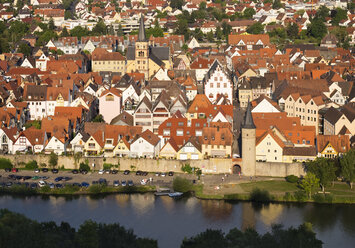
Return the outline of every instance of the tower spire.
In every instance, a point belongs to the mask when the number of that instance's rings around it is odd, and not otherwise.
[[[141,15],[139,29],[138,38],[138,42],[144,42],[146,41],[145,30],[144,21],[144,17],[142,13]]]
[[[244,123],[242,128],[251,129],[255,129],[256,127],[253,121],[253,119],[251,111],[251,103],[248,98],[248,103],[246,112],[245,117]]]

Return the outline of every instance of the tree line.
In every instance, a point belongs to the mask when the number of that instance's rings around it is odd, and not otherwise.
[[[310,199],[312,194],[319,186],[324,194],[327,188],[330,184],[335,182],[339,178],[348,183],[351,189],[353,188],[353,184],[355,181],[355,149],[351,149],[351,150],[339,157],[331,159],[321,157],[311,161],[305,163],[305,170],[307,174],[300,182],[300,186],[307,194]]]
[[[67,248],[105,248],[109,247],[116,248],[155,248],[159,246],[157,240],[137,237],[131,229],[128,230],[117,223],[111,224],[104,224],[95,222],[91,220],[86,221],[77,229],[70,226],[70,224],[63,222],[59,225],[52,221],[48,222],[38,222],[30,219],[20,214],[14,213],[5,209],[0,209],[0,241],[1,247],[14,248]],[[285,230],[281,225],[274,225],[271,232],[262,235],[251,229],[241,231],[236,228],[230,230],[228,234],[224,234],[221,230],[214,230],[208,229],[204,232],[192,237],[183,239],[180,248],[212,248],[221,247],[229,248],[249,247],[251,248],[264,247],[276,248],[280,247],[294,247],[315,248],[322,247],[322,241],[318,240],[309,223],[306,223],[296,228],[291,227]]]

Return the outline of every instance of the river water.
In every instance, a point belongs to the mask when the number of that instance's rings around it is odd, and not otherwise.
[[[234,203],[212,200],[201,200],[191,197],[175,200],[166,196],[162,197],[156,197],[152,194],[120,194],[106,196],[102,198],[94,198],[90,196],[67,197],[39,196],[24,197],[8,196],[0,196],[0,208],[6,208],[12,211],[21,213],[32,219],[39,221],[54,221],[58,223],[62,221],[70,223],[73,227],[77,227],[87,219],[91,219],[98,222],[109,223],[117,222],[128,228],[132,228],[138,236],[158,239],[159,247],[166,248],[179,247],[184,237],[189,237],[210,228],[221,229],[226,232],[235,227],[242,229],[253,226],[260,234],[270,231],[272,223],[280,223],[286,227],[299,225],[305,222],[311,222],[318,238],[325,242],[324,247],[355,247],[355,205],[331,205],[309,204],[270,204],[262,206],[256,206],[248,202],[238,202]]]

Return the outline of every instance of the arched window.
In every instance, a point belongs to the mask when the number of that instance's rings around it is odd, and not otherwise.
[[[114,96],[112,94],[108,94],[107,96],[106,94],[106,101],[114,101]]]
[[[3,135],[2,139],[2,143],[7,143],[7,136],[5,135]]]
[[[143,51],[139,51],[139,57],[144,57],[144,52]]]

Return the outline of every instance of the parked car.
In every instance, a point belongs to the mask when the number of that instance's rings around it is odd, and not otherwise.
[[[14,173],[17,173],[19,170],[16,168],[12,168],[12,170],[10,170]]]
[[[40,172],[40,168],[39,170],[38,168],[34,170],[34,173],[39,173]]]
[[[156,172],[155,175],[156,176],[160,176],[162,174],[160,172]]]
[[[64,181],[68,181],[72,179],[71,177],[63,177],[62,181],[63,180]]]
[[[35,189],[39,186],[35,183],[31,183],[30,186],[30,188]]]
[[[147,176],[148,174],[148,172],[144,171],[143,173],[142,171],[142,176]]]
[[[112,169],[112,174],[117,174],[118,172],[118,170],[114,169],[113,171]]]
[[[80,172],[80,173],[84,175],[88,173],[88,171],[84,169],[79,170]]]
[[[134,186],[133,181],[132,180],[128,180],[128,186]]]
[[[130,174],[130,171],[129,170],[125,170],[123,174],[126,175]]]
[[[6,185],[6,187],[12,187],[13,183],[11,182],[7,182]]]
[[[107,185],[107,183],[106,179],[102,178],[100,178],[98,182],[100,183],[98,184],[103,184]]]
[[[113,182],[113,186],[118,187],[120,185],[118,180],[116,180]]]
[[[137,170],[139,171],[136,172],[137,177],[138,176],[142,175],[142,171]]]
[[[45,173],[49,171],[47,170],[49,169],[45,168],[40,169],[43,171],[41,172],[45,172]]]
[[[166,176],[166,173],[162,172],[164,173],[161,173],[161,176],[164,177]]]
[[[24,176],[23,179],[24,181],[27,180],[31,179],[33,177],[29,176]]]
[[[90,186],[89,183],[85,182],[82,182],[81,184],[81,188],[82,187],[88,188]]]
[[[11,168],[5,168],[5,170],[4,168],[5,172],[11,172]]]
[[[56,179],[55,177],[55,182],[58,182],[63,180],[63,177],[57,177]]]
[[[100,175],[104,174],[104,170],[102,169],[101,168],[98,172],[98,174],[102,174]]]
[[[173,176],[174,174],[174,172],[170,171],[168,174],[168,176]]]
[[[57,174],[58,173],[58,169],[53,169],[51,170],[53,174]]]
[[[106,174],[110,174],[112,171],[110,169],[106,169],[105,172]]]
[[[72,171],[73,174],[78,174],[78,170],[75,169],[73,170]]]
[[[41,181],[38,182],[38,186],[41,187],[42,187],[46,186],[46,182],[45,182],[41,180]]]
[[[125,180],[124,179],[121,183],[122,186],[126,186],[127,184]]]
[[[50,183],[48,184],[51,189],[53,189],[55,187],[54,183]]]
[[[59,183],[54,185],[56,186],[54,187],[59,188],[63,188],[63,185]]]

